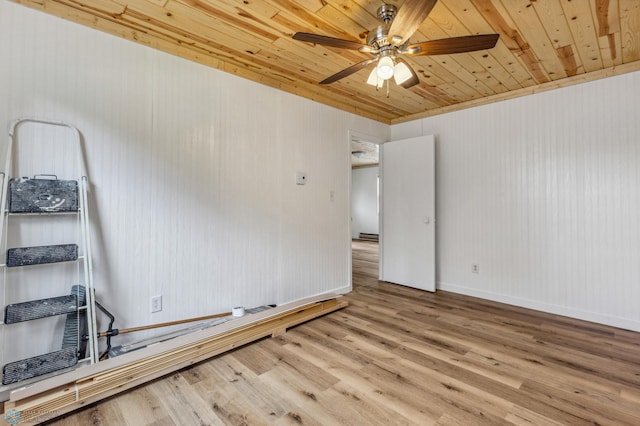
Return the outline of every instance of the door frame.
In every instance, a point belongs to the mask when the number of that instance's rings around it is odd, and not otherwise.
[[[347,230],[348,234],[348,254],[347,267],[349,272],[348,277],[348,284],[349,288],[353,289],[352,248],[352,177],[351,158],[351,143],[354,138],[359,140],[381,145],[389,140],[374,136],[355,130],[349,129],[348,132],[347,144],[348,148],[348,164],[349,170],[348,177],[348,198],[349,202],[348,209],[348,215],[347,219],[349,225]],[[378,216],[379,226],[380,224],[380,213],[379,211]],[[380,157],[379,159],[378,167],[380,171]],[[378,204],[380,201],[380,194],[378,194]]]

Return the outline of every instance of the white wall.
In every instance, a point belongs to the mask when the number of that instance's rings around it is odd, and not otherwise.
[[[352,221],[351,226],[352,234],[352,238],[358,238],[360,233],[378,234],[379,227],[378,216],[378,166],[362,168],[352,170],[352,188],[351,213]]]
[[[127,327],[227,311],[237,305],[251,307],[269,303],[281,303],[329,291],[347,291],[350,285],[349,182],[350,164],[349,132],[353,130],[387,139],[388,126],[270,88],[1,0],[0,18],[0,131],[6,135],[12,120],[25,116],[63,121],[77,126],[83,134],[90,178],[93,213],[94,271],[98,298],[117,315],[116,327]],[[150,296],[163,294],[164,311],[150,315]],[[307,172],[307,185],[295,186],[295,171]],[[129,335],[113,338],[116,344],[141,337]],[[329,191],[335,191],[335,200],[330,202]],[[4,143],[0,148],[2,158],[6,150]]]
[[[640,112],[640,73],[633,73],[462,111],[392,126],[392,140],[429,133],[436,135],[437,201],[437,248],[439,288],[640,331]],[[471,263],[480,263],[480,274],[471,274]]]

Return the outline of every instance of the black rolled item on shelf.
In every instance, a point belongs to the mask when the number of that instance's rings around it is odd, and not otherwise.
[[[78,304],[76,294],[63,296],[11,304],[5,307],[5,324],[10,324],[59,315],[75,313],[78,309]]]
[[[61,350],[6,364],[3,368],[3,375],[2,384],[6,385],[22,381],[31,378],[43,375],[48,373],[75,366],[78,362],[77,353],[77,348],[67,348]]]
[[[78,244],[64,244],[62,245],[55,245],[17,248],[11,248],[7,250],[7,254],[6,265],[9,267],[24,266],[53,263],[78,260]]]
[[[63,212],[72,212],[78,210],[78,185],[77,181],[69,180],[59,180],[55,177],[46,179],[38,178],[33,179],[27,178],[14,178],[9,181],[9,213],[40,213]]]

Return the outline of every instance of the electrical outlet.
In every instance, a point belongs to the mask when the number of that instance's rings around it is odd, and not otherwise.
[[[159,295],[151,297],[151,313],[159,312],[162,311],[162,295]]]
[[[479,264],[472,264],[471,271],[472,269],[472,273],[474,273],[478,274],[479,272]]]

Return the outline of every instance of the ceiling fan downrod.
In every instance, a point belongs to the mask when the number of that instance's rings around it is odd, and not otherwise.
[[[388,38],[388,33],[391,23],[396,16],[398,10],[395,5],[387,4],[383,4],[377,11],[377,15],[382,24],[378,26],[372,31],[370,33],[367,39],[367,46],[360,50],[375,54],[377,54],[382,48],[391,44]]]

